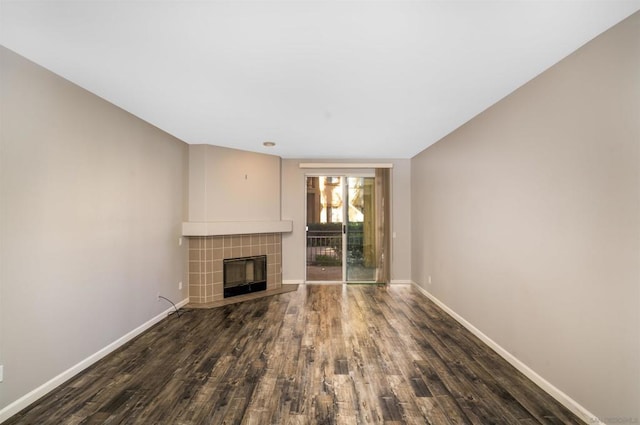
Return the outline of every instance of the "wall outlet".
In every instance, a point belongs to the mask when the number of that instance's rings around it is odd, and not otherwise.
[[[179,237],[178,240],[178,245],[181,246],[182,246],[183,242],[183,238],[181,237]]]
[[[0,382],[3,382],[3,365],[0,365]]]
[[[430,274],[428,277],[428,284],[431,284],[432,282],[432,278]]]
[[[181,290],[182,290],[183,286],[183,284],[181,280],[178,285],[178,289]]]

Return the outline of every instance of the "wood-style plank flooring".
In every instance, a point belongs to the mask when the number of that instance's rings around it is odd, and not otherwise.
[[[185,310],[181,316],[172,315],[7,421],[6,425],[27,424],[372,424],[582,424],[580,420],[542,391],[411,286],[341,285],[300,285],[297,291],[208,310]]]

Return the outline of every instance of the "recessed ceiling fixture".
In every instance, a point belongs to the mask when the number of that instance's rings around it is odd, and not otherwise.
[[[263,141],[263,146],[268,147],[274,147],[276,144],[273,142],[269,141],[265,141],[264,143]]]

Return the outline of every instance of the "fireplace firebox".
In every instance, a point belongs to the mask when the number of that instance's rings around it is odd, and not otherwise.
[[[225,298],[260,291],[266,290],[267,284],[267,255],[262,256],[242,257],[238,258],[224,259],[223,262],[224,273],[223,280],[223,294]]]

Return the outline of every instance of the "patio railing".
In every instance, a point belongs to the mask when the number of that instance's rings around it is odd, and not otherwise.
[[[307,265],[340,265],[342,261],[342,232],[328,231],[323,230],[317,231],[309,230],[307,233]],[[354,260],[350,257],[360,258],[362,254],[363,234],[361,231],[348,231],[347,248],[350,255],[349,261]]]

